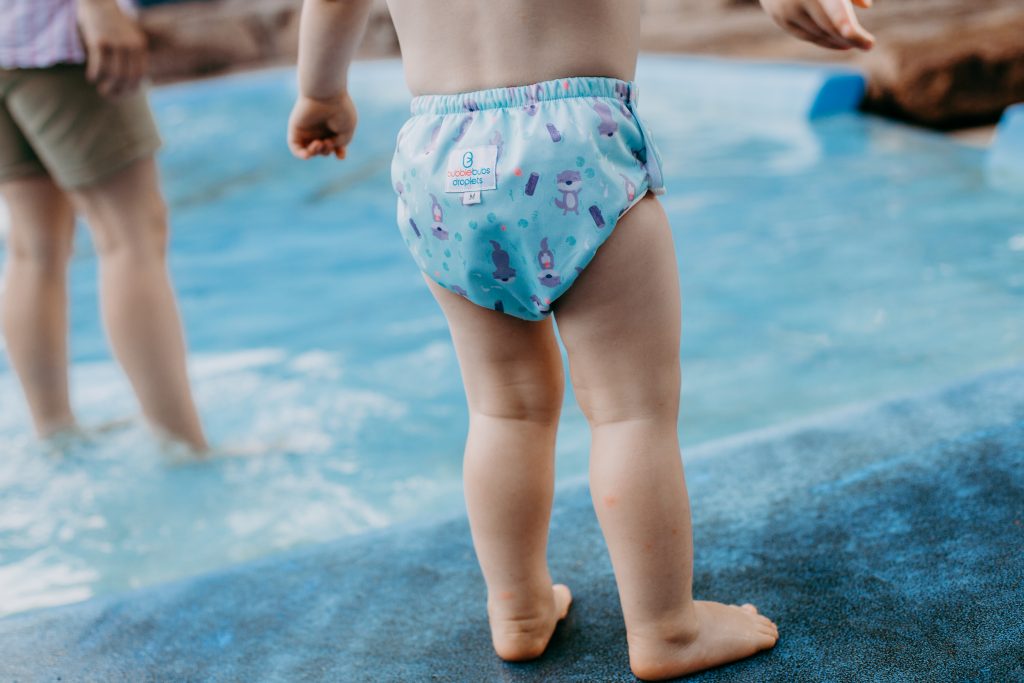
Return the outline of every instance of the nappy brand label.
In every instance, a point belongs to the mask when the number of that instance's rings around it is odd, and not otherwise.
[[[492,190],[496,188],[496,180],[495,171],[497,152],[497,145],[489,145],[455,150],[449,155],[446,173],[446,192],[455,193],[476,192],[486,190]]]

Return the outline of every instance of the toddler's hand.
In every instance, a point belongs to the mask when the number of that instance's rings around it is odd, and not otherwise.
[[[291,113],[288,128],[288,144],[293,155],[301,159],[308,159],[314,156],[328,156],[333,154],[339,159],[344,159],[346,155],[346,148],[353,136],[357,121],[356,108],[347,92],[343,92],[336,97],[329,100],[319,100],[300,95]]]
[[[846,50],[853,48],[867,50],[874,46],[875,38],[859,24],[853,9],[853,5],[865,9],[870,8],[873,0],[760,0],[764,9],[778,25],[790,33],[802,39],[830,49]]]

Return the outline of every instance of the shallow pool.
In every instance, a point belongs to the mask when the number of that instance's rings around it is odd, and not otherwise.
[[[152,97],[167,145],[161,158],[174,226],[171,263],[189,336],[196,393],[212,439],[233,454],[192,465],[160,451],[134,417],[137,412],[126,382],[110,358],[96,312],[96,262],[85,234],[80,234],[72,275],[73,400],[85,425],[129,422],[87,443],[44,449],[29,436],[29,421],[8,364],[0,358],[0,614],[63,603],[205,571],[284,548],[461,510],[460,451],[466,423],[459,376],[444,322],[396,231],[388,172],[394,134],[406,116],[408,98],[396,63],[358,64],[352,77],[362,123],[348,162],[292,160],[283,144],[284,124],[295,90],[290,72],[276,71],[158,89]],[[676,232],[684,298],[682,439],[688,445],[894,394],[920,391],[991,368],[1024,361],[1024,196],[988,187],[983,152],[896,124],[850,113],[813,122],[751,102],[697,107],[702,92],[677,87],[679,72],[703,68],[701,62],[652,58],[641,65],[641,107],[663,150],[669,193],[664,200]],[[570,395],[558,449],[558,473],[563,481],[584,475],[588,436]]]

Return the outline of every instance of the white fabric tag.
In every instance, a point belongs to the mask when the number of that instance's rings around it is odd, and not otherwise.
[[[489,145],[455,150],[449,155],[446,174],[446,193],[462,193],[474,191],[496,190],[496,182],[495,171],[497,152],[497,145]]]
[[[468,205],[479,204],[481,201],[481,196],[480,191],[471,191],[469,192],[464,192],[462,201],[463,205]]]

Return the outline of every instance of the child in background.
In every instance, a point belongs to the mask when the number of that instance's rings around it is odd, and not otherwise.
[[[448,320],[471,411],[464,466],[465,492],[474,544],[488,590],[487,606],[495,651],[506,661],[539,657],[572,602],[568,587],[552,582],[545,558],[552,501],[555,439],[565,379],[552,318],[567,351],[574,390],[592,430],[590,482],[593,501],[611,556],[625,620],[632,671],[642,679],[667,679],[738,660],[775,646],[779,631],[756,607],[694,600],[691,591],[693,556],[690,514],[678,441],[680,382],[680,293],[671,230],[657,195],[663,192],[659,153],[637,113],[637,86],[632,82],[639,48],[641,0],[510,0],[505,2],[392,0],[388,3],[400,42],[407,81],[413,92],[412,117],[400,131],[392,168],[400,232]],[[347,91],[347,69],[367,21],[371,0],[305,0],[301,26],[298,99],[289,122],[288,142],[296,157],[333,155],[342,160],[356,125],[356,111]],[[874,39],[858,25],[849,0],[762,0],[772,18],[799,37],[833,49],[869,48]]]
[[[188,380],[183,330],[166,264],[168,218],[154,157],[161,141],[144,93],[147,62],[145,35],[134,17],[131,0],[0,0],[0,191],[11,214],[11,229],[7,245],[2,323],[4,343],[27,400],[37,432],[44,437],[81,433],[71,409],[68,385],[68,322],[67,273],[73,245],[76,213],[85,215],[98,258],[103,322],[115,355],[128,377],[146,417],[162,436],[184,443],[199,454],[208,449]]]

